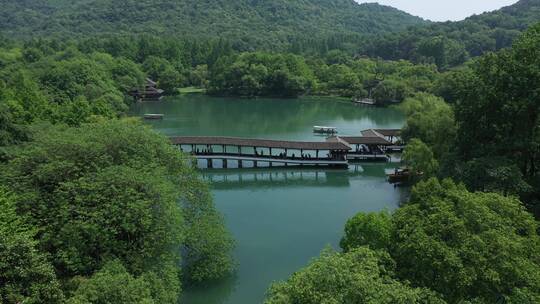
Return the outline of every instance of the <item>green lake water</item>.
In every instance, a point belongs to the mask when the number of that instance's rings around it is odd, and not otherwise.
[[[224,169],[203,170],[203,176],[211,185],[216,206],[224,215],[227,226],[236,240],[235,258],[238,265],[235,275],[224,280],[203,286],[185,288],[182,303],[191,304],[248,304],[261,303],[268,287],[272,282],[285,279],[295,271],[305,266],[327,245],[337,249],[346,221],[357,213],[379,211],[385,209],[394,210],[407,195],[406,189],[396,188],[386,182],[385,173],[396,167],[397,163],[363,163],[351,166],[348,170],[302,169],[285,168],[279,169]],[[372,128],[401,128],[404,123],[404,116],[395,109],[358,107],[346,102],[317,98],[287,99],[255,99],[213,98],[201,95],[189,95],[166,99],[159,103],[141,103],[134,106],[131,113],[135,116],[152,113],[165,113],[164,121],[149,121],[157,130],[167,135],[230,136],[290,140],[324,141],[324,137],[314,135],[311,128],[315,125],[336,126],[341,135],[359,135],[361,130]]]

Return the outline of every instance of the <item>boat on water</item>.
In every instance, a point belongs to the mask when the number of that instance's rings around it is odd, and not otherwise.
[[[412,177],[412,172],[407,168],[405,169],[396,169],[394,173],[388,174],[388,179],[389,183],[394,184],[400,184],[409,182],[411,177]]]
[[[144,114],[144,119],[149,120],[162,120],[164,118],[164,114]]]
[[[357,105],[374,106],[378,105],[377,104],[377,102],[373,99],[368,98],[365,98],[361,99],[353,99],[353,103]]]
[[[323,134],[336,134],[338,133],[337,128],[333,127],[319,126],[315,126],[313,127],[313,131],[314,133]]]

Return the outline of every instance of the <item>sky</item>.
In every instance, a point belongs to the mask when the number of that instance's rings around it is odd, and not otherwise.
[[[371,2],[377,2],[381,4],[392,6],[399,9],[420,17],[434,21],[446,21],[450,20],[455,21],[461,20],[474,14],[479,14],[487,11],[491,11],[518,2],[517,0],[369,0],[369,1],[355,0],[360,3]]]

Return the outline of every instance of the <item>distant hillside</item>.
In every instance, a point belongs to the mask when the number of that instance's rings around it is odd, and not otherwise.
[[[498,49],[509,47],[517,36],[531,25],[540,22],[540,0],[522,0],[517,3],[499,10],[474,16],[458,22],[444,22],[421,26],[414,26],[403,32],[386,34],[369,40],[361,50],[362,54],[387,59],[407,59],[419,62],[432,61],[442,67],[454,66],[464,62],[467,58],[481,55],[486,52],[500,50]]]
[[[412,25],[426,24],[426,21],[390,7],[376,4],[359,4],[351,0],[180,0],[25,0],[0,0],[0,32],[12,37],[31,37],[47,35],[70,35],[116,33],[145,33],[171,35],[208,36],[215,36],[267,44],[278,43],[299,35],[312,36],[325,36],[335,34],[378,34],[401,31]]]

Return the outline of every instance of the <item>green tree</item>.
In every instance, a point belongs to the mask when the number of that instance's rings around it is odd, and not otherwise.
[[[196,87],[205,88],[208,84],[209,73],[208,69],[208,65],[198,65],[190,72],[189,77],[190,84]]]
[[[4,102],[0,100],[0,146],[5,146],[14,144],[19,143],[27,139],[27,133],[24,126],[17,123],[8,107]]]
[[[391,245],[392,223],[392,218],[390,214],[386,212],[364,214],[363,212],[358,214],[348,221],[345,227],[345,237],[343,237],[340,243],[340,247],[346,252],[354,248],[357,248],[363,246],[370,246],[371,249],[386,249]]]
[[[518,186],[521,180],[531,186],[518,188],[533,188],[532,192],[518,193],[539,217],[538,203],[540,179],[538,172],[540,165],[540,108],[537,98],[539,93],[536,85],[540,80],[540,62],[539,58],[540,36],[540,24],[533,27],[517,40],[512,48],[496,53],[486,55],[471,65],[471,71],[461,81],[456,83],[456,96],[455,115],[458,128],[457,130],[455,160],[448,170],[450,175],[460,178],[468,173],[470,178],[464,178],[471,190],[479,190],[486,186],[474,182],[473,176],[484,175],[474,163],[485,163],[485,159],[503,160],[498,162],[508,169],[519,168],[520,175],[503,168],[499,170],[491,166],[486,175],[500,177],[498,181],[490,182],[490,187],[497,184],[504,187],[500,189],[492,189],[504,193],[508,191],[507,183],[511,177]]]
[[[124,267],[119,261],[113,261],[104,265],[103,268],[87,279],[82,279],[77,289],[72,297],[68,299],[67,304],[104,304],[108,303],[129,304],[152,304],[156,303],[152,297],[150,286],[142,277],[138,278],[134,278]]]
[[[155,80],[159,80],[161,76],[166,70],[166,69],[172,65],[170,63],[167,59],[155,56],[149,56],[143,63],[142,68],[143,66],[143,69],[151,79]]]
[[[437,161],[434,157],[432,150],[424,143],[418,139],[411,139],[408,143],[402,157],[403,162],[411,169],[413,173],[419,175],[415,177],[421,177],[423,178],[430,177],[436,174],[438,169],[439,165]]]
[[[154,274],[152,286],[172,291],[174,295],[158,303],[175,303],[179,284],[179,255],[182,247],[186,247],[187,255],[200,256],[202,261],[209,261],[208,265],[195,263],[191,271],[199,274],[197,280],[220,277],[230,272],[232,268],[230,237],[224,228],[222,218],[218,215],[209,199],[208,190],[200,183],[195,182],[199,177],[188,165],[187,158],[172,147],[166,139],[138,123],[126,121],[112,121],[85,125],[78,128],[52,127],[41,128],[33,134],[35,141],[14,153],[14,158],[7,164],[2,176],[4,183],[18,194],[16,204],[19,212],[27,215],[33,225],[39,228],[39,233],[36,237],[41,248],[51,254],[56,271],[62,279],[69,279],[75,276],[89,276],[103,267],[105,262],[114,259],[121,261],[131,275],[137,276]],[[185,211],[191,217],[189,225],[182,220]],[[197,227],[206,227],[203,231],[192,232]],[[204,267],[212,269],[197,270]]]
[[[335,253],[330,250],[325,251],[307,267],[294,274],[285,282],[275,284],[270,288],[265,304],[315,304],[360,303],[423,303],[428,304],[445,303],[434,294],[426,289],[413,288],[394,279],[394,263],[386,253],[373,251],[365,247],[361,247],[344,254]]]
[[[359,215],[348,222],[342,244],[346,252],[366,246],[386,251],[396,263],[397,278],[402,282],[410,282],[413,286],[430,289],[442,295],[444,300],[450,303],[536,303],[540,297],[540,261],[537,254],[540,247],[540,238],[537,233],[538,224],[517,199],[493,193],[471,192],[449,180],[440,182],[434,178],[416,185],[413,189],[409,202],[393,214],[389,223],[385,214],[373,215]],[[368,234],[375,231],[376,238]]]
[[[402,81],[390,79],[386,79],[378,84],[374,89],[372,93],[373,98],[379,103],[383,104],[398,101],[402,101],[411,94],[410,88]]]
[[[457,128],[452,107],[443,100],[427,93],[418,93],[413,97],[406,99],[400,107],[404,112],[407,118],[406,124],[402,132],[402,138],[407,142],[415,138],[419,139],[426,144],[432,149],[436,159],[442,159],[450,152],[456,136]]]
[[[37,231],[16,213],[15,197],[7,194],[5,190],[0,189],[0,229],[0,283],[0,302],[6,304],[29,303],[63,303],[63,294],[53,268],[48,261],[47,256],[38,250],[37,245],[33,238]]]
[[[540,292],[540,262],[537,254],[540,249],[540,239],[537,234],[538,225],[531,215],[525,211],[518,200],[491,193],[472,193],[448,180],[441,183],[432,179],[416,186],[407,205],[397,211],[393,217],[394,230],[393,241],[390,252],[397,264],[399,276],[410,281],[416,286],[423,286],[443,294],[448,302],[455,303],[470,301],[481,303],[493,303],[506,299],[512,303],[517,294],[526,294],[531,299],[538,299]]]
[[[215,280],[223,277],[229,274],[233,271],[235,265],[231,255],[234,245],[234,241],[223,224],[224,221],[220,213],[215,209],[210,192],[207,188],[200,180],[194,179],[185,187],[187,199],[184,201],[183,208],[184,219],[186,229],[185,234],[184,246],[186,250],[184,275],[188,282],[198,283],[209,280]]]
[[[158,84],[161,89],[163,89],[167,94],[172,94],[176,89],[181,87],[183,83],[183,77],[179,72],[174,69],[170,67],[168,67],[160,74]]]

